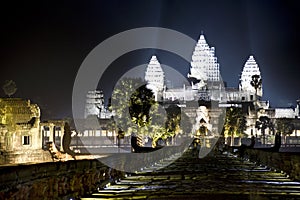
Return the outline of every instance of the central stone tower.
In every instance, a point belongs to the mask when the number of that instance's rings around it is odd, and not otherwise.
[[[210,48],[205,39],[204,35],[202,33],[195,47],[192,57],[190,72],[188,75],[188,78],[196,79],[198,87],[199,88],[205,86],[207,82],[216,82],[220,81],[220,77],[219,64],[217,61],[217,57],[215,55],[215,48],[213,47]]]

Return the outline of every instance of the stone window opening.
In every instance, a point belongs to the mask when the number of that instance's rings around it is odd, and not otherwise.
[[[22,140],[22,144],[25,145],[30,145],[30,136],[26,135],[24,136],[23,136]]]
[[[253,95],[250,95],[250,99],[252,102],[253,98]]]

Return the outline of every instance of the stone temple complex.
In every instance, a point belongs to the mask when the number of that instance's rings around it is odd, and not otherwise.
[[[183,85],[182,88],[166,88],[166,82],[164,73],[156,56],[152,57],[146,70],[145,79],[148,83],[148,88],[152,89],[158,101],[163,100],[169,100],[173,101],[178,100],[187,101],[203,99],[204,100],[214,100],[223,104],[225,103],[238,101],[239,102],[243,102],[253,101],[262,97],[262,85],[258,88],[256,93],[255,89],[250,83],[253,75],[257,75],[261,78],[260,70],[253,56],[251,55],[245,64],[241,74],[240,83],[239,88],[226,88],[222,79],[221,78],[219,64],[215,55],[215,48],[208,45],[203,34],[201,35],[195,47],[193,54],[192,53],[190,72],[186,75],[190,82],[190,85]],[[149,70],[152,74],[153,68],[157,69],[154,74],[149,75]],[[268,102],[261,102],[262,104],[266,104]]]
[[[203,34],[199,38],[192,55],[190,66],[190,72],[187,76],[191,84],[189,85],[183,85],[182,88],[168,88],[164,87],[164,90],[160,90],[154,89],[154,91],[161,91],[160,93],[154,92],[158,101],[165,102],[171,101],[173,102],[178,101],[182,109],[187,109],[187,102],[192,101],[215,101],[218,105],[213,109],[218,112],[216,108],[237,107],[242,107],[246,116],[247,126],[245,133],[248,137],[255,136],[260,137],[261,132],[256,128],[256,123],[261,116],[265,116],[273,120],[273,124],[275,124],[276,119],[283,118],[295,119],[296,121],[299,116],[299,103],[295,109],[291,108],[269,108],[269,101],[262,101],[263,92],[262,77],[259,67],[253,55],[249,56],[245,63],[240,76],[239,85],[237,88],[228,88],[221,78],[219,65],[215,52],[215,48],[208,45]],[[208,109],[209,117],[199,117],[200,109],[203,114],[205,109],[199,104],[196,113],[199,113],[194,116],[191,114],[192,118],[196,118],[197,123],[205,121],[208,125],[205,125],[209,130],[214,120],[209,119],[213,114],[212,109]],[[259,83],[255,88],[253,81],[253,76],[257,77]],[[160,72],[159,77],[164,77],[162,72]],[[294,135],[297,135],[298,130],[294,130]],[[151,84],[145,77],[145,79],[149,85]],[[151,82],[156,82],[152,78]],[[296,125],[294,129],[298,129]],[[152,86],[148,88],[154,88]],[[270,132],[272,130],[266,130]]]
[[[148,64],[144,76],[148,88],[152,90],[156,101],[166,108],[171,105],[179,107],[189,118],[193,134],[198,134],[202,129],[205,136],[212,137],[219,135],[222,131],[219,120],[227,107],[241,107],[246,120],[246,129],[243,134],[248,138],[255,136],[259,141],[262,137],[262,131],[256,126],[261,117],[267,117],[274,124],[279,119],[288,119],[293,125],[293,130],[289,135],[290,139],[286,139],[284,143],[299,144],[297,137],[300,133],[299,110],[300,100],[298,100],[296,108],[271,108],[268,101],[262,101],[263,87],[261,83],[262,77],[259,66],[252,54],[247,58],[241,72],[239,84],[236,88],[228,88],[220,76],[220,67],[215,52],[215,48],[209,46],[203,34],[199,38],[191,58],[190,67],[187,77],[189,83],[177,88],[168,87],[165,73],[158,55],[153,55]],[[62,120],[50,120],[40,123],[40,110],[37,104],[33,104],[28,100],[17,98],[0,98],[0,164],[10,163],[41,162],[54,160],[49,151],[49,143],[53,151],[58,151],[64,153],[63,139],[66,135],[66,122]],[[96,90],[88,92],[86,98],[85,117],[81,124],[80,130],[73,130],[71,148],[80,152],[88,147],[105,147],[109,149],[112,144],[123,145],[118,137],[118,132],[112,125],[113,114],[105,106],[103,92]],[[274,141],[274,128],[268,127],[265,132],[264,138],[263,145],[270,144]],[[230,145],[241,145],[241,137],[237,142]],[[257,83],[252,79],[255,75]],[[101,140],[97,137],[107,138]],[[130,145],[129,138],[126,143]]]
[[[246,59],[240,75],[239,85],[235,88],[228,88],[222,79],[220,73],[220,67],[215,52],[215,48],[209,46],[203,34],[201,34],[192,54],[189,71],[187,78],[190,84],[177,88],[168,88],[164,71],[159,60],[159,56],[155,55],[152,56],[147,66],[144,78],[147,83],[147,87],[153,91],[156,100],[166,107],[171,104],[175,104],[180,107],[192,119],[193,129],[196,130],[205,125],[206,132],[211,134],[222,131],[216,125],[216,120],[220,117],[222,110],[228,107],[241,107],[246,118],[246,131],[243,131],[247,137],[255,136],[261,138],[261,131],[255,126],[260,117],[268,117],[275,124],[276,119],[287,118],[298,122],[299,114],[299,101],[296,108],[270,108],[269,101],[262,101],[263,92],[262,77],[258,64],[252,54]],[[297,136],[300,127],[296,126],[291,136]],[[255,87],[253,84],[253,76],[256,76],[259,84]],[[214,109],[206,105],[198,102],[209,102],[214,105]],[[269,141],[273,141],[274,133],[268,135]],[[271,128],[267,128],[266,132],[271,132]],[[99,109],[97,113],[102,113]]]

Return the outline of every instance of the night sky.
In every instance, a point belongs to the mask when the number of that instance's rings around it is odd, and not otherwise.
[[[6,4],[2,3],[0,8],[1,22],[0,64],[1,68],[0,82],[1,86],[7,78],[16,81],[18,89],[15,97],[27,98],[40,105],[42,112],[43,119],[71,117],[73,83],[80,65],[91,50],[104,40],[120,32],[130,29],[141,27],[162,27],[177,30],[197,40],[202,30],[209,45],[216,47],[216,55],[220,64],[221,75],[229,87],[237,87],[242,68],[249,55],[253,54],[262,72],[264,95],[263,99],[270,100],[272,106],[286,107],[295,104],[300,95],[299,90],[300,81],[299,76],[300,69],[299,65],[300,27],[300,1],[292,1],[240,0],[178,1],[174,0],[166,1],[161,0],[141,1],[117,0],[101,1],[68,1],[23,1]],[[156,54],[160,62],[176,69],[186,76],[189,69],[189,64],[174,54],[152,49],[135,51],[122,56],[111,65],[98,85],[107,93],[113,88],[114,81],[117,81],[120,76],[132,67],[149,62],[152,54]],[[0,96],[5,97],[4,93],[1,89]]]

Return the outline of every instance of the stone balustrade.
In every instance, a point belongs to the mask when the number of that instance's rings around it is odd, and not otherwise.
[[[126,173],[111,168],[102,163],[98,160],[70,160],[65,162],[47,162],[35,164],[30,163],[26,164],[6,165],[0,166],[0,199],[14,200],[21,199],[45,199],[75,199],[87,195],[91,192],[94,192],[98,187],[102,187],[109,182],[123,177]],[[182,145],[183,146],[164,147],[164,151],[159,152],[159,154],[155,156],[150,156],[149,154],[145,153],[130,154],[130,156],[123,154],[113,154],[101,159],[104,163],[108,163],[129,166],[134,162],[137,170],[143,167],[151,166],[154,162],[171,156],[179,152],[183,152],[186,146]]]
[[[74,199],[87,194],[102,186],[110,180],[120,178],[125,174],[106,166],[97,160],[71,160],[73,161],[59,162],[51,162],[35,164],[29,164],[10,166],[0,166],[0,199],[14,200],[21,199]]]
[[[243,157],[248,159],[259,164],[267,166],[275,170],[277,170],[281,171],[285,173],[291,178],[295,180],[300,180],[300,154],[295,153],[281,152],[272,152],[267,150],[253,149],[246,149]]]

